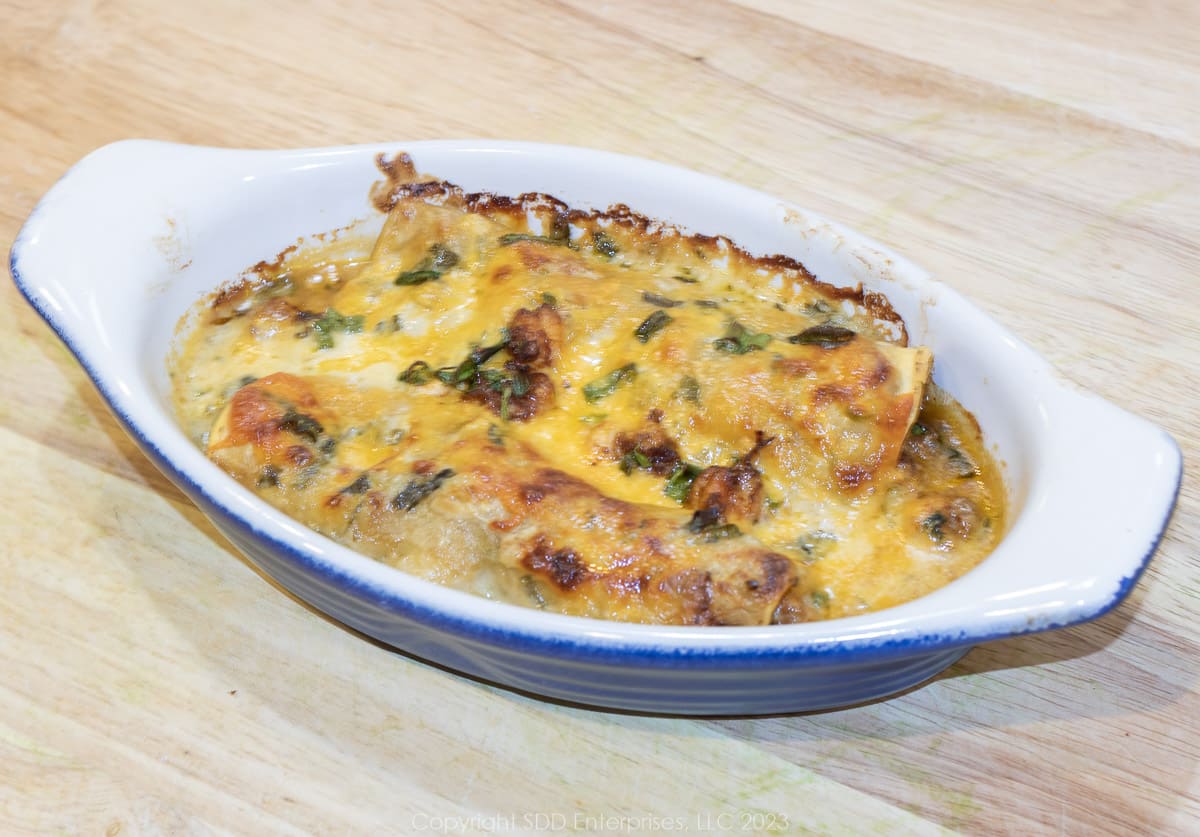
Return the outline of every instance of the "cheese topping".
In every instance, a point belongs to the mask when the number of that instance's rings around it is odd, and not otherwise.
[[[419,177],[405,157],[381,164],[389,177],[373,194],[388,218],[368,254],[354,259],[346,242],[289,253],[205,301],[180,341],[171,369],[179,420],[216,463],[269,502],[328,536],[400,569],[483,596],[575,615],[668,624],[763,624],[844,616],[901,603],[941,586],[974,566],[993,548],[1003,531],[1004,489],[971,415],[928,381],[933,358],[924,347],[909,347],[900,318],[877,296],[825,285],[787,258],[755,259],[722,238],[690,236],[617,206],[604,213],[574,211],[547,196],[467,195],[452,185]]]

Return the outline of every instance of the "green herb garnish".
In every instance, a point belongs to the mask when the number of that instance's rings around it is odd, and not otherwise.
[[[821,530],[814,530],[798,538],[794,545],[804,554],[803,564],[812,564],[824,557],[838,540],[837,535]]]
[[[451,468],[446,468],[431,476],[425,477],[419,477],[409,482],[391,501],[390,507],[395,510],[409,511],[416,507],[420,502],[433,493],[449,478],[455,474]]]
[[[341,315],[330,307],[320,318],[313,321],[312,326],[316,333],[318,349],[328,349],[334,347],[333,333],[340,331],[344,333],[358,333],[362,331],[364,318],[360,315],[349,316]]]
[[[834,349],[846,344],[853,340],[858,335],[853,330],[827,323],[810,327],[799,333],[788,338],[789,344],[816,345],[826,349]]]
[[[620,470],[627,475],[631,474],[635,470],[649,468],[651,464],[650,459],[641,451],[634,448],[624,455],[620,462]]]
[[[592,236],[592,247],[594,252],[600,255],[610,259],[614,257],[618,254],[619,250],[614,240],[606,233],[602,231],[593,231]]]
[[[678,466],[669,478],[664,486],[664,494],[680,503],[685,502],[695,478],[699,475],[702,469],[697,466],[685,463]]]
[[[972,477],[978,473],[978,469],[975,465],[963,452],[956,448],[952,447],[947,447],[947,454],[948,460],[953,470],[959,477],[964,479]]]
[[[506,340],[490,346],[474,348],[469,354],[459,365],[452,367],[444,367],[437,370],[435,374],[437,378],[446,384],[461,390],[471,389],[474,384],[477,374],[481,373],[480,366],[508,345]],[[501,374],[493,370],[486,370],[497,374]]]
[[[570,241],[570,226],[565,215],[557,212],[551,221],[549,235],[537,235],[529,233],[510,233],[500,236],[499,243],[503,246],[508,246],[517,242],[526,241],[557,246],[566,246],[573,250],[578,248]]]
[[[939,511],[931,514],[922,520],[920,525],[933,541],[940,542],[944,539],[943,527],[948,521],[945,515]]]
[[[621,385],[635,380],[637,376],[637,368],[635,364],[630,363],[613,370],[602,377],[584,386],[583,393],[586,401],[590,403],[596,402],[610,395]]]
[[[683,377],[675,394],[685,401],[696,404],[700,404],[701,388],[699,380],[689,375]]]
[[[726,335],[714,341],[713,346],[719,351],[734,354],[745,354],[749,352],[764,349],[771,341],[771,336],[766,333],[753,333],[736,321],[729,325]]]
[[[647,343],[652,336],[668,324],[674,319],[664,311],[660,309],[655,311],[648,317],[636,328],[634,333],[637,340],[642,343]]]
[[[653,305],[664,308],[671,308],[685,304],[681,301],[672,299],[652,292],[647,291],[642,294],[643,300]]]
[[[320,422],[309,416],[290,409],[285,412],[279,424],[279,429],[289,432],[307,439],[313,443],[317,442],[324,429]]]
[[[394,279],[394,284],[404,286],[412,286],[439,279],[448,270],[458,264],[460,258],[457,254],[440,243],[434,243],[429,249],[426,257],[419,265],[412,269],[401,273]]]
[[[364,471],[355,481],[341,489],[339,493],[349,495],[356,495],[366,493],[370,488],[370,480],[368,474]]]
[[[424,385],[432,380],[434,375],[432,368],[424,361],[418,360],[413,363],[398,376],[398,381],[416,386]]]
[[[401,286],[415,286],[439,279],[443,273],[432,269],[413,269],[415,270],[405,271],[399,274],[394,281],[394,284]]]

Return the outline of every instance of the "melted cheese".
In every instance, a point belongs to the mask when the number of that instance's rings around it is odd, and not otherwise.
[[[880,317],[880,301],[821,285],[791,262],[752,259],[722,239],[702,239],[652,227],[627,211],[586,215],[542,199],[515,203],[464,194],[444,184],[419,187],[393,182],[387,222],[364,260],[315,248],[303,251],[207,301],[198,326],[182,337],[171,371],[180,421],[215,461],[265,499],[331,537],[404,570],[486,596],[573,614],[647,622],[737,624],[835,617],[894,605],[935,589],[978,563],[996,543],[1003,528],[1003,487],[970,415],[927,381],[932,360],[926,348],[908,348],[894,318]],[[470,352],[491,345],[495,351],[469,368]]]

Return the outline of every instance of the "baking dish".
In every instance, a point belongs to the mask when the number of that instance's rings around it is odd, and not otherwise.
[[[1179,485],[1182,461],[1174,440],[1153,425],[1065,382],[1011,333],[903,257],[827,219],[760,192],[660,163],[579,148],[493,141],[426,141],[307,150],[241,151],[128,140],[97,150],[71,169],[38,204],[11,250],[11,271],[20,290],[72,350],[137,444],[255,564],[289,590],[335,619],[411,654],[515,689],[589,705],[671,714],[754,714],[814,710],[864,701],[904,690],[938,673],[979,642],[1075,624],[1106,613],[1128,593],[1149,560],[1168,519]],[[698,233],[727,235],[751,253],[795,256],[823,281],[881,291],[905,319],[912,341],[930,346],[936,359],[935,379],[976,415],[1005,473],[1012,522],[999,548],[973,571],[927,597],[868,615],[815,623],[754,628],[666,628],[565,617],[493,602],[416,579],[335,544],[283,515],[234,483],[189,442],[171,416],[165,363],[180,316],[202,295],[302,238],[355,223],[365,233],[380,221],[367,199],[378,153],[410,152],[419,170],[475,191],[549,193],[575,206],[604,208],[617,202]]]

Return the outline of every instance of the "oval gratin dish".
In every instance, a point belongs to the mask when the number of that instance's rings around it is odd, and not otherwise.
[[[664,164],[579,148],[493,141],[430,141],[286,151],[226,150],[135,140],[102,147],[72,168],[37,205],[11,250],[11,271],[18,288],[73,352],[138,446],[250,560],[287,589],[335,619],[410,654],[489,681],[550,698],[596,706],[663,714],[720,715],[809,711],[868,701],[904,690],[939,673],[977,643],[1076,624],[1102,615],[1128,594],[1156,548],[1174,504],[1182,469],[1178,446],[1163,430],[1063,381],[1033,351],[955,292],[889,249],[826,219],[758,191]],[[410,153],[418,169],[475,191],[512,195],[540,191],[587,209],[619,204],[701,234],[724,234],[751,253],[794,256],[822,281],[882,292],[904,318],[912,341],[933,349],[936,380],[976,416],[1004,474],[1009,496],[1009,528],[998,548],[978,567],[929,596],[876,613],[806,624],[759,627],[657,627],[567,617],[495,602],[419,580],[338,545],[286,517],[229,478],[186,438],[173,417],[165,365],[180,317],[203,295],[302,238],[376,217],[367,196],[378,175],[377,154]]]

